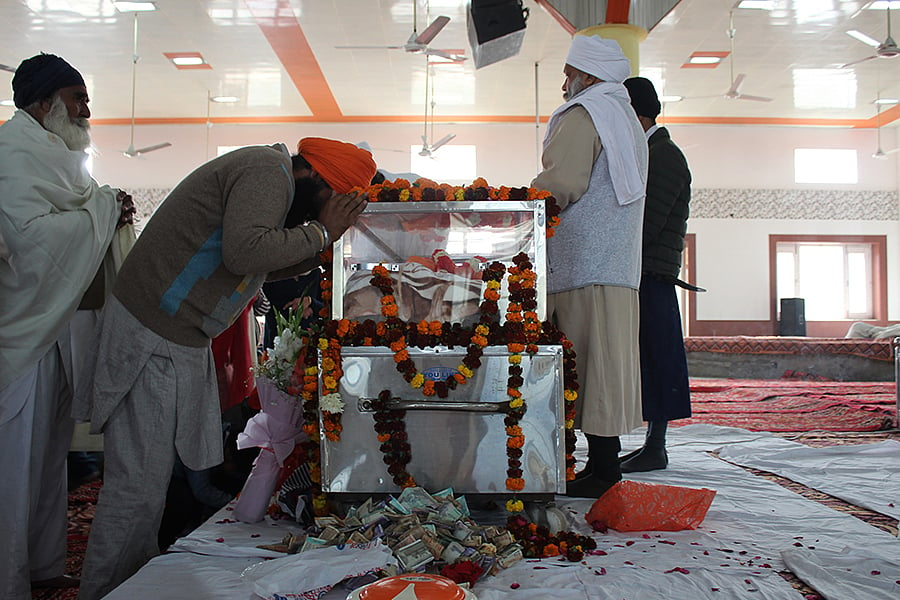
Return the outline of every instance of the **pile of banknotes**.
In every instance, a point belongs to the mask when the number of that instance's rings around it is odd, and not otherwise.
[[[522,548],[506,528],[494,525],[481,526],[472,518],[464,496],[455,499],[452,488],[432,494],[419,487],[405,488],[397,497],[389,496],[377,502],[370,498],[358,506],[351,507],[343,518],[335,516],[316,517],[314,524],[301,533],[288,533],[280,544],[264,547],[292,553],[341,544],[366,544],[376,539],[390,547],[400,566],[399,572],[439,572],[442,567],[462,561],[470,561],[482,568],[485,575],[508,567],[523,558]]]

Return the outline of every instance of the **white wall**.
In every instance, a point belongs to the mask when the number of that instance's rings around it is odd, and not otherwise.
[[[854,191],[889,191],[896,197],[900,191],[900,151],[882,162],[869,157],[876,148],[875,131],[827,128],[671,125],[672,137],[684,148],[692,170],[695,188],[759,190],[824,189]],[[699,320],[764,320],[769,318],[768,234],[803,234],[886,235],[888,243],[889,296],[888,319],[900,321],[900,213],[887,220],[856,221],[787,219],[711,219],[695,214],[689,222],[689,231],[697,235],[697,283],[711,291],[697,295],[697,315]],[[131,160],[120,155],[129,143],[129,127],[95,126],[94,139],[102,154],[95,159],[94,175],[99,181],[127,189],[171,187],[207,158],[207,131],[204,124],[185,126],[144,126],[138,128],[134,141],[137,147],[168,141],[174,146]],[[405,150],[421,141],[422,125],[406,124],[292,124],[284,125],[214,125],[209,131],[209,154],[215,155],[216,147],[283,142],[292,148],[302,136],[324,136],[355,142],[366,140],[372,148],[379,166],[393,172],[409,171],[409,155],[391,150]],[[452,143],[477,145],[478,174],[492,185],[527,186],[537,172],[538,140],[535,124],[436,124],[435,138],[451,132],[458,136]],[[853,148],[858,150],[860,183],[854,185],[810,185],[793,183],[793,149],[798,147]],[[900,146],[899,128],[882,129],[882,147],[886,150]]]

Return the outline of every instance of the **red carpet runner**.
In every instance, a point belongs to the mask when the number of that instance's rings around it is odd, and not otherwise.
[[[808,431],[833,431],[860,432],[890,429],[896,421],[896,395],[894,382],[837,382],[805,381],[797,379],[771,380],[713,380],[697,379],[691,381],[693,418],[672,422],[674,426],[702,423],[739,427],[751,430],[779,432]]]

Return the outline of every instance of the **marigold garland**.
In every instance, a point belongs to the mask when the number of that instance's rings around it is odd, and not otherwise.
[[[528,558],[544,558],[556,556],[562,556],[572,562],[578,562],[582,560],[586,552],[596,549],[596,542],[593,538],[575,533],[571,531],[563,531],[552,534],[547,527],[537,525],[528,521],[520,515],[512,515],[507,520],[506,528],[522,546],[524,556]]]
[[[423,202],[446,201],[531,201],[540,200],[544,201],[546,213],[546,238],[552,238],[560,221],[559,215],[561,211],[555,199],[548,191],[524,187],[512,188],[504,186],[497,188],[492,187],[482,178],[475,179],[470,186],[454,186],[447,184],[439,184],[423,177],[413,182],[403,179],[387,181],[364,188],[358,187],[350,191],[365,194],[369,202]]]
[[[392,410],[387,407],[391,399],[391,394],[389,390],[383,390],[373,402],[374,414],[374,426],[383,456],[383,462],[388,466],[388,472],[392,477],[395,484],[402,488],[413,487],[417,485],[414,478],[406,471],[406,465],[411,461],[411,448],[405,426],[405,410]]]
[[[331,313],[333,252],[330,248],[321,254],[323,263],[321,289],[323,307],[319,312],[323,325],[314,326],[308,338],[308,350],[301,355],[295,367],[296,390],[303,399],[305,440],[302,445],[314,484],[313,507],[317,515],[328,514],[327,496],[321,492],[319,418],[326,439],[336,443],[341,434],[340,412],[331,413],[320,406],[316,381],[321,374],[324,395],[339,394],[341,371],[340,350],[342,346],[388,346],[394,354],[396,368],[410,385],[427,396],[447,397],[450,391],[467,382],[480,366],[483,349],[488,345],[506,344],[510,353],[508,389],[510,408],[505,419],[508,457],[507,487],[514,492],[524,488],[520,462],[524,440],[519,422],[524,414],[525,404],[519,389],[523,383],[521,361],[523,354],[534,355],[541,343],[562,345],[565,413],[566,479],[573,480],[575,461],[574,407],[578,388],[575,367],[575,353],[566,337],[549,322],[539,323],[536,312],[536,278],[526,254],[516,256],[509,270],[510,302],[505,324],[499,324],[498,301],[506,267],[497,261],[487,265],[482,275],[485,286],[479,321],[473,328],[466,328],[457,323],[431,321],[409,324],[399,319],[391,281],[385,267],[375,267],[371,283],[382,291],[382,321],[327,320]],[[371,202],[414,201],[544,200],[547,220],[546,237],[552,237],[559,222],[560,209],[549,192],[530,188],[492,188],[480,177],[467,187],[457,187],[421,179],[412,184],[401,179],[362,189]],[[466,353],[455,374],[442,381],[426,380],[409,357],[408,345],[422,347],[438,345],[466,346]],[[395,415],[386,421],[392,428],[403,427],[402,435],[390,434],[385,460],[398,486],[416,485],[406,469],[411,453],[402,416]],[[521,500],[514,498],[505,503],[508,511],[519,512],[524,508]],[[322,370],[319,374],[316,353],[312,348],[321,350]]]

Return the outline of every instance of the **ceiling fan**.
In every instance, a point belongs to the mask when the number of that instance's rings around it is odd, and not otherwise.
[[[461,51],[453,50],[441,50],[428,47],[430,43],[449,22],[450,18],[446,16],[437,16],[420,35],[417,31],[416,26],[417,17],[416,0],[413,4],[413,31],[406,43],[402,45],[380,46],[355,46],[351,45],[341,46],[335,46],[336,49],[401,49],[409,53],[418,54],[423,54],[427,56],[436,56],[452,62],[464,62],[466,58]]]
[[[431,72],[431,66],[426,55],[425,105],[424,133],[421,137],[423,145],[418,154],[424,157],[433,158],[433,153],[456,137],[456,134],[449,133],[434,143],[434,109],[436,105],[434,91],[434,76]],[[430,136],[432,143],[429,143],[429,124],[431,129]],[[429,122],[429,107],[430,109],[430,125]]]
[[[876,106],[877,114],[876,112],[877,126],[876,130],[877,142],[877,149],[871,156],[876,159],[882,160],[886,160],[890,154],[900,151],[900,147],[885,151],[882,149],[881,136],[881,125],[880,121],[881,105],[878,101],[880,98],[880,94],[879,97],[876,101]]]
[[[724,98],[731,100],[747,100],[763,102],[771,102],[773,98],[745,94],[741,93],[740,88],[746,76],[745,74],[739,74],[735,78],[734,71],[734,40],[736,31],[734,27],[733,16],[733,10],[729,13],[730,23],[730,28],[728,32],[731,52],[729,58],[729,64],[731,83],[730,87],[723,95]]]
[[[893,58],[900,55],[900,49],[892,37],[891,30],[890,1],[886,4],[887,36],[885,40],[879,44],[873,45],[876,49],[874,54],[858,60],[841,65],[841,69],[877,58]]]
[[[12,73],[15,73],[16,69],[13,67],[4,64],[0,64],[0,70],[5,71]]]
[[[140,148],[135,148],[134,142],[135,124],[136,77],[137,63],[139,59],[138,50],[138,12],[134,12],[134,39],[133,52],[132,75],[132,91],[131,114],[130,145],[123,153],[126,157],[131,158],[140,156],[149,152],[168,147],[172,145],[169,141]]]

